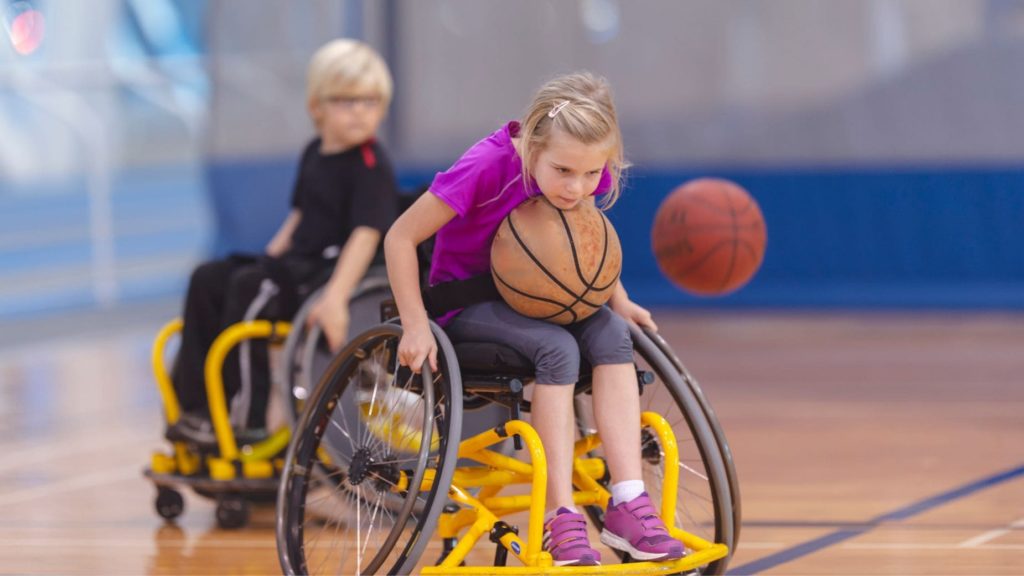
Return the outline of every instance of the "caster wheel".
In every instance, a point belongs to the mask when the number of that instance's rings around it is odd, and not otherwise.
[[[225,529],[237,529],[243,527],[248,523],[250,515],[250,510],[249,503],[240,497],[232,496],[219,498],[216,510],[216,517],[218,526]]]
[[[169,488],[159,487],[155,503],[155,507],[158,514],[163,518],[167,520],[172,520],[181,515],[184,509],[184,503],[182,495],[176,490]]]

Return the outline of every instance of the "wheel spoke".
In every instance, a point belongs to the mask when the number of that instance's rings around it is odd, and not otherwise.
[[[424,467],[432,469],[435,476],[449,478],[455,464],[457,444],[446,445],[445,454],[431,452],[432,440],[460,432],[446,424],[452,405],[449,383],[440,371],[434,375],[435,389],[423,388],[419,375],[399,373],[393,351],[399,335],[393,325],[384,325],[352,340],[332,362],[320,385],[305,408],[317,414],[327,413],[330,421],[319,431],[309,423],[323,416],[303,417],[305,428],[295,431],[293,442],[304,446],[294,458],[295,446],[290,447],[284,477],[296,477],[290,493],[282,495],[280,513],[303,529],[282,533],[280,521],[278,535],[295,543],[284,547],[291,567],[304,567],[313,573],[387,573],[411,571],[445,500],[433,496],[435,490],[421,491],[418,483],[400,492],[396,481],[404,470],[411,480],[425,472]],[[424,394],[436,391],[437,399],[427,402]],[[367,353],[362,357],[354,356],[359,349]],[[331,399],[336,403],[328,412]]]

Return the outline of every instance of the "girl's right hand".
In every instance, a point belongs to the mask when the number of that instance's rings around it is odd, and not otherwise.
[[[429,360],[429,364],[432,371],[437,372],[437,344],[428,325],[422,327],[405,329],[398,346],[398,360],[400,365],[407,366],[415,373],[420,374],[424,360]]]

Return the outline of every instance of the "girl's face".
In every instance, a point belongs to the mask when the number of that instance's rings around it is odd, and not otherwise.
[[[546,146],[536,157],[531,172],[544,196],[555,206],[561,209],[571,209],[577,206],[581,201],[594,193],[610,156],[611,148],[608,142],[585,144],[556,128],[551,132]]]
[[[318,122],[323,150],[327,152],[342,151],[363,143],[374,137],[384,116],[384,108],[383,99],[375,92],[351,91],[340,91],[321,98],[312,105],[311,112]]]

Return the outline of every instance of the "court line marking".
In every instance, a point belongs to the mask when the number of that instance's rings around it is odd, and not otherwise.
[[[1024,475],[1024,464],[1014,468],[977,480],[876,517],[864,523],[862,527],[851,529],[841,529],[736,567],[729,569],[727,573],[733,575],[753,575],[803,557],[861,535],[884,523],[904,520],[939,506]],[[949,548],[956,547],[950,543]]]
[[[847,543],[840,548],[845,549],[868,550],[949,550],[957,547],[951,544],[945,543],[866,543],[862,544],[856,543]],[[979,550],[1024,550],[1024,544],[988,544],[973,547],[972,549]]]
[[[975,548],[990,541],[998,538],[1009,533],[1014,530],[1024,528],[1024,518],[1011,523],[1007,528],[995,529],[982,534],[959,543],[957,547],[962,548]]]

